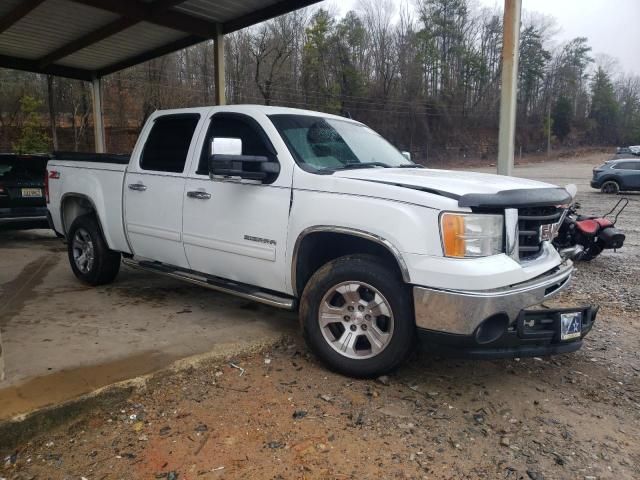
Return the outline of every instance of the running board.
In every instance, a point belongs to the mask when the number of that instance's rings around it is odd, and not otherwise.
[[[122,262],[129,267],[156,273],[181,280],[217,291],[237,296],[246,299],[258,302],[278,308],[293,310],[295,306],[295,299],[284,295],[279,295],[275,293],[269,293],[258,288],[214,277],[210,277],[203,274],[198,274],[193,272],[176,269],[161,263],[146,261],[139,261],[123,258]]]

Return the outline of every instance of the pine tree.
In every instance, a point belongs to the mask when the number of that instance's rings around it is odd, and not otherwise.
[[[558,100],[555,105],[552,115],[552,132],[562,143],[571,130],[571,124],[573,117],[573,111],[572,102],[566,97],[562,96]]]
[[[606,71],[599,66],[594,77],[592,85],[592,103],[589,117],[595,122],[594,129],[595,136],[597,140],[604,143],[613,144],[617,143],[617,128],[619,107],[615,97],[613,85]]]
[[[24,119],[20,138],[13,145],[13,149],[17,154],[38,153],[43,153],[49,150],[49,138],[42,131],[37,111],[43,104],[43,102],[25,94],[21,99],[20,104],[21,113]]]

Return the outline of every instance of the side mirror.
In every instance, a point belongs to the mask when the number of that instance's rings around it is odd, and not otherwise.
[[[407,151],[402,151],[401,153],[406,159],[411,161],[411,153]]]
[[[280,165],[276,159],[265,156],[242,155],[242,140],[237,138],[214,138],[211,143],[211,154],[209,158],[209,175],[212,180],[242,183],[252,183],[256,184],[273,182],[277,177],[280,171]]]

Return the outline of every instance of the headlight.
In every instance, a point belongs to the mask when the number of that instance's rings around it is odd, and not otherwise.
[[[484,214],[442,213],[440,221],[440,228],[444,255],[448,257],[483,257],[503,253],[503,242],[504,220],[503,215]]]

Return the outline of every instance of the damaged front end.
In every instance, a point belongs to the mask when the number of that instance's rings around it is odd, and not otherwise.
[[[580,349],[584,336],[592,329],[599,307],[581,306],[564,308],[548,308],[543,305],[569,286],[574,269],[571,259],[580,253],[579,246],[556,251],[552,242],[575,196],[571,189],[555,188],[512,190],[490,194],[474,194],[461,196],[458,205],[479,213],[503,213],[505,217],[505,253],[523,269],[556,259],[557,265],[543,274],[524,282],[488,290],[454,289],[443,289],[415,286],[413,290],[416,324],[420,338],[430,351],[474,358],[496,358],[538,356],[572,352]]]

